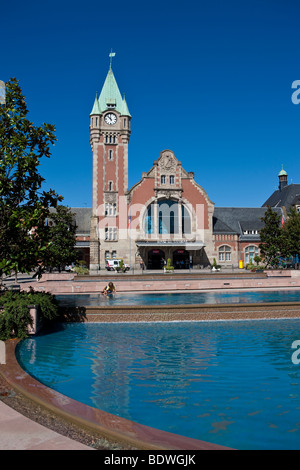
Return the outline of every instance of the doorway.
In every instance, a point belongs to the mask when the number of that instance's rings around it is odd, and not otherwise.
[[[183,249],[179,249],[173,252],[173,265],[175,269],[189,269],[189,252]]]
[[[162,269],[164,265],[165,254],[164,251],[163,251],[159,249],[153,249],[148,252],[148,260],[147,269]]]

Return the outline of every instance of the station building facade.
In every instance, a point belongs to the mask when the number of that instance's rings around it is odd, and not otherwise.
[[[259,253],[259,232],[263,224],[261,220],[269,204],[282,218],[288,208],[282,204],[289,199],[287,194],[293,193],[288,203],[300,207],[300,185],[287,185],[287,173],[282,170],[279,174],[279,188],[261,207],[251,208],[216,207],[203,187],[195,181],[194,173],[185,170],[177,156],[171,149],[162,150],[155,160],[152,167],[141,175],[141,179],[132,187],[128,189],[128,147],[131,131],[131,116],[126,102],[120,92],[110,65],[100,96],[96,96],[90,117],[90,140],[93,162],[93,195],[92,208],[71,208],[75,214],[77,229],[77,247],[92,272],[103,269],[107,258],[121,258],[133,267],[141,267],[141,262],[146,269],[161,269],[169,257],[175,269],[210,266],[216,260],[217,264],[226,267],[238,266],[240,259],[245,265]]]

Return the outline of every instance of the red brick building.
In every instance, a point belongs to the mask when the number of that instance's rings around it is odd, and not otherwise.
[[[89,264],[91,272],[103,269],[107,258],[121,258],[132,266],[139,267],[141,262],[149,269],[161,269],[169,257],[175,269],[195,267],[205,267],[211,265],[215,259],[218,264],[229,267],[238,266],[240,260],[247,264],[259,251],[259,232],[267,203],[260,208],[240,208],[216,207],[202,186],[195,181],[194,173],[185,171],[177,155],[170,150],[164,150],[158,155],[150,169],[142,174],[140,180],[132,188],[128,188],[128,144],[131,132],[131,118],[126,101],[121,95],[111,67],[110,67],[99,98],[96,97],[90,117],[90,140],[93,157],[93,208],[74,208],[78,230],[77,245],[82,257]],[[279,203],[274,210],[281,214],[283,210]],[[279,174],[281,191],[282,179]]]

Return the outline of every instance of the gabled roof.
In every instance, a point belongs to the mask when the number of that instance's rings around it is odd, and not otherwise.
[[[90,232],[90,222],[92,214],[92,208],[82,207],[77,208],[71,207],[71,211],[74,215],[73,221],[77,228],[76,229],[76,234],[84,234],[88,235]],[[51,207],[50,209],[50,213],[56,212],[56,209]]]
[[[285,186],[281,189],[276,190],[265,202],[262,207],[268,207],[266,206],[275,207],[285,207],[288,211],[294,204],[300,204],[300,184],[291,184]]]
[[[264,224],[261,219],[265,215],[266,209],[265,207],[259,208],[245,208],[223,207],[215,207],[213,218],[213,234],[235,234],[239,235],[241,240],[252,240],[255,238],[259,238],[258,234],[244,234],[245,231],[258,231],[262,228]],[[274,209],[274,211],[281,215],[281,208]]]
[[[72,207],[71,210],[75,215],[74,217],[77,228],[76,231],[77,234],[89,234],[90,232],[90,225],[92,213],[92,208],[82,207],[76,208]]]

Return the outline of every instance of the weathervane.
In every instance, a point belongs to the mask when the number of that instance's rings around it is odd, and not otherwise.
[[[117,54],[113,52],[112,53],[112,48],[111,51],[109,55],[110,59],[110,70],[111,68],[112,62],[112,58]]]

